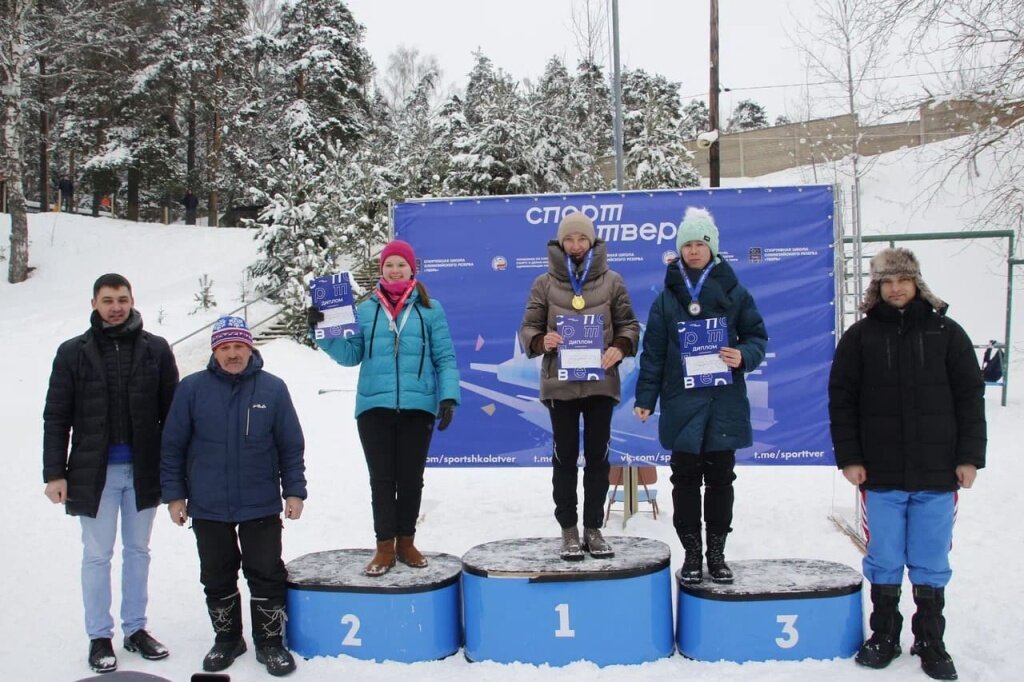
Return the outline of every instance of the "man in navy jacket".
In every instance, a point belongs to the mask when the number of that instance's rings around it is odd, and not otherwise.
[[[242,635],[241,602],[237,584],[239,566],[243,568],[251,593],[252,627],[257,659],[273,675],[289,674],[295,667],[294,659],[281,643],[285,617],[286,572],[282,558],[282,496],[286,518],[300,519],[306,494],[303,433],[284,381],[263,370],[262,356],[252,347],[252,336],[241,317],[221,317],[214,325],[211,341],[213,354],[206,370],[187,376],[181,383],[170,410],[164,430],[161,469],[162,493],[173,522],[183,526],[191,515],[199,553],[201,573],[210,617],[215,631],[215,643],[202,662],[205,671],[223,670],[247,649]]]

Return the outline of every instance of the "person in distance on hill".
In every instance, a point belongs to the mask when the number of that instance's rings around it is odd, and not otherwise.
[[[251,334],[242,318],[225,316],[215,322],[211,337],[212,354],[207,368],[183,379],[169,412],[163,438],[161,479],[171,521],[183,527],[191,515],[200,561],[200,576],[216,641],[202,662],[205,671],[214,672],[225,669],[247,649],[242,633],[241,599],[237,583],[240,566],[249,584],[251,621],[257,660],[274,676],[286,675],[296,669],[293,657],[283,644],[287,571],[282,560],[282,499],[286,519],[294,521],[301,517],[306,496],[303,433],[285,382],[263,369],[263,357],[253,346]]]
[[[643,342],[634,411],[642,422],[648,419],[660,399],[659,436],[662,447],[671,450],[673,524],[686,553],[680,574],[683,583],[694,584],[703,581],[703,545],[701,533],[701,484],[704,488],[703,509],[707,542],[706,557],[710,578],[717,583],[731,583],[734,575],[725,560],[724,549],[733,518],[735,450],[752,445],[752,428],[744,374],[756,370],[764,357],[769,336],[752,295],[739,281],[732,267],[719,256],[719,231],[712,215],[704,209],[688,208],[676,235],[679,258],[668,263],[664,289],[651,306]],[[727,345],[719,349],[719,358],[731,372],[732,383],[709,385],[687,382],[681,356],[679,323],[725,317],[728,331]]]
[[[114,624],[111,615],[111,561],[120,518],[122,552],[121,619],[125,649],[152,660],[166,658],[169,650],[146,631],[151,530],[160,498],[160,437],[179,377],[175,359],[166,340],[143,330],[142,318],[135,308],[131,285],[122,275],[112,273],[101,276],[94,282],[90,330],[60,345],[54,360],[44,409],[43,470],[46,496],[54,503],[64,504],[66,513],[81,518],[83,553],[81,576],[86,631],[90,640],[89,665],[95,672],[111,672],[118,666],[111,642]]]
[[[409,243],[395,239],[386,245],[380,255],[380,279],[371,296],[356,307],[360,335],[316,340],[320,348],[342,366],[360,366],[355,409],[358,430],[369,472],[376,550],[364,571],[367,576],[384,576],[399,561],[413,568],[424,568],[428,561],[413,543],[421,504],[424,470],[436,418],[438,431],[448,428],[461,397],[455,351],[444,311],[439,301],[430,297],[424,284],[416,279],[417,268],[414,250]],[[323,314],[314,306],[308,309],[310,328],[323,320]]]
[[[905,566],[908,571],[917,610],[912,619],[914,641],[910,654],[919,655],[924,672],[935,679],[957,679],[954,663],[944,647],[944,590],[951,577],[949,559],[959,488],[972,488],[978,469],[984,466],[987,441],[983,380],[972,342],[964,330],[945,314],[948,306],[925,285],[917,258],[909,249],[891,248],[879,252],[870,263],[871,280],[860,309],[866,316],[851,326],[838,341],[829,381],[830,426],[837,464],[846,479],[859,487],[868,547],[862,570],[871,584],[871,635],[856,655],[857,664],[882,669],[901,653],[900,636],[903,621],[899,606]]]
[[[640,330],[623,277],[608,267],[606,242],[597,239],[593,221],[581,212],[571,212],[560,221],[555,240],[548,241],[548,271],[537,277],[531,288],[519,332],[520,341],[530,357],[542,356],[539,398],[549,411],[553,433],[552,483],[555,518],[561,529],[560,558],[569,561],[582,560],[586,551],[596,558],[612,558],[615,551],[602,535],[604,504],[608,491],[610,465],[608,459],[613,411],[621,396],[618,367],[624,357],[635,355]],[[602,315],[600,366],[604,373],[598,380],[582,380],[560,368],[559,349],[565,342],[556,329],[559,316]],[[584,476],[583,533],[582,541],[578,529],[577,466],[581,417],[583,421]]]

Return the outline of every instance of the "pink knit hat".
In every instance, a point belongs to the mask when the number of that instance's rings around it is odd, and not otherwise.
[[[396,255],[404,259],[409,265],[414,276],[416,274],[417,268],[415,254],[412,246],[408,243],[404,241],[396,239],[388,243],[381,252],[380,261],[380,268],[382,272],[384,262],[389,256]]]

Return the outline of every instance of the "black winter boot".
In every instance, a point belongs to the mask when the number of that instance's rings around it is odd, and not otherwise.
[[[685,556],[680,573],[682,584],[698,584],[702,582],[703,576],[703,544],[701,532],[693,532],[679,533],[679,537],[685,552]]]
[[[889,584],[872,584],[870,594],[873,607],[869,622],[873,634],[861,646],[855,658],[857,664],[870,668],[879,669],[887,667],[893,659],[902,653],[899,641],[903,620],[899,610],[901,586]]]
[[[954,680],[958,679],[954,663],[945,648],[943,640],[945,625],[945,619],[943,615],[944,603],[944,588],[914,585],[913,594],[917,610],[912,619],[912,628],[915,638],[910,654],[920,656],[922,669],[930,678],[942,680]]]
[[[733,573],[725,561],[724,552],[727,536],[725,533],[717,533],[707,532],[707,549],[706,554],[708,566],[708,571],[712,581],[716,583],[729,584],[733,583]]]
[[[204,658],[203,663],[203,670],[209,672],[217,672],[228,668],[238,656],[242,655],[247,650],[246,644],[242,636],[242,625],[240,596],[237,592],[230,596],[222,599],[207,598],[208,611],[215,633],[215,643]]]
[[[110,638],[98,638],[90,640],[90,644],[88,660],[91,669],[95,672],[100,673],[104,673],[116,671],[117,667],[117,661]]]
[[[287,619],[283,598],[255,598],[251,599],[251,609],[253,636],[256,652],[256,658],[258,662],[265,665],[268,672],[274,676],[282,676],[292,673],[296,668],[295,661],[291,654],[283,645],[283,638],[285,623]]]

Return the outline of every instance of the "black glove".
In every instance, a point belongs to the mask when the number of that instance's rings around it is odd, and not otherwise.
[[[445,430],[450,424],[454,415],[456,405],[454,400],[450,399],[445,399],[440,401],[440,403],[437,418],[439,423],[438,426],[438,430],[441,431]]]
[[[315,306],[311,306],[307,308],[307,322],[310,329],[315,330],[317,323],[318,323],[324,320],[324,314]]]

